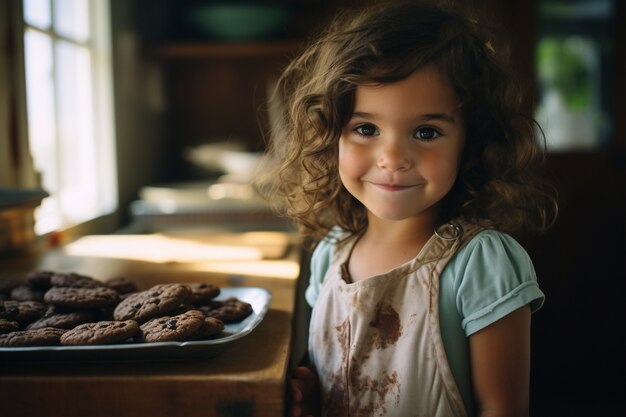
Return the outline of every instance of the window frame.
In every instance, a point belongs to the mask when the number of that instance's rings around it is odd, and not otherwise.
[[[30,150],[28,130],[25,50],[24,40],[26,28],[31,26],[24,21],[23,0],[11,0],[0,5],[0,43],[10,47],[0,50],[0,89],[6,91],[0,95],[0,187],[11,188],[41,188],[40,174],[36,172]],[[67,224],[56,230],[41,234],[42,238],[70,240],[82,235],[96,233],[108,233],[119,227],[120,214],[119,195],[119,179],[117,165],[114,102],[112,34],[110,0],[90,2],[90,22],[94,46],[91,52],[91,69],[94,123],[93,130],[98,136],[95,141],[98,148],[97,155],[107,159],[108,170],[114,177],[108,181],[109,186],[100,192],[106,192],[112,203],[106,211],[100,209],[100,214],[88,220],[75,224]],[[57,37],[56,33],[35,28],[35,30]],[[102,168],[100,168],[98,178],[102,177]],[[102,183],[99,178],[99,188],[102,190]]]

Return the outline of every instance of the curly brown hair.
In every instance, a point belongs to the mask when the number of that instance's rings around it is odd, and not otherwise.
[[[521,89],[507,69],[499,47],[494,48],[494,38],[485,32],[485,26],[465,13],[433,2],[395,1],[388,3],[378,3],[357,12],[347,11],[338,15],[328,28],[285,69],[278,81],[274,98],[285,107],[270,134],[267,157],[257,181],[258,190],[271,201],[278,212],[295,220],[305,236],[321,240],[335,225],[351,233],[359,233],[367,227],[367,209],[343,187],[338,174],[338,140],[352,113],[356,87],[365,83],[390,83],[403,79],[425,65],[434,65],[452,83],[460,102],[466,126],[466,143],[458,177],[452,189],[442,202],[441,223],[460,217],[488,225],[514,235],[543,231],[553,222],[556,215],[556,194],[538,174],[545,152],[537,138],[537,126],[533,118],[521,114]]]

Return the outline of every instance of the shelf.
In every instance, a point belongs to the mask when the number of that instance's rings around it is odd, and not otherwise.
[[[301,45],[301,42],[295,41],[286,41],[260,42],[197,42],[173,43],[158,45],[148,46],[147,50],[150,55],[163,59],[172,60],[209,59],[213,58],[228,59],[236,59],[272,56],[289,55],[295,53]]]

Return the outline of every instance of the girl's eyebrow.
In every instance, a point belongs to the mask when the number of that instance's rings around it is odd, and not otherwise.
[[[432,114],[428,114],[424,115],[420,118],[426,121],[434,120],[438,120],[449,123],[453,124],[457,122],[456,121],[455,117],[451,114],[445,113],[434,113]]]
[[[435,120],[455,124],[457,119],[451,114],[445,113],[431,113],[422,115],[416,118],[416,120],[425,121],[431,121]],[[352,114],[351,118],[375,119],[376,117],[375,115],[367,112],[356,111]]]

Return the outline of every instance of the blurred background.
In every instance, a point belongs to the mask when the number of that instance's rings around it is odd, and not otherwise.
[[[264,136],[277,109],[267,104],[270,90],[281,70],[340,7],[359,3],[352,1],[69,0],[8,0],[0,3],[0,236],[3,250],[37,241],[53,246],[90,233],[144,233],[175,228],[246,230],[287,229],[291,226],[276,218],[249,187],[250,174],[264,148]],[[547,172],[559,190],[560,216],[554,227],[542,237],[524,242],[533,258],[541,286],[548,297],[545,306],[533,317],[532,416],[622,416],[625,405],[624,282],[626,278],[626,169],[625,2],[620,0],[458,0],[478,7],[498,25],[511,45],[510,60],[527,89],[526,109],[542,124],[548,147]],[[19,204],[27,210],[10,216],[7,208]]]

